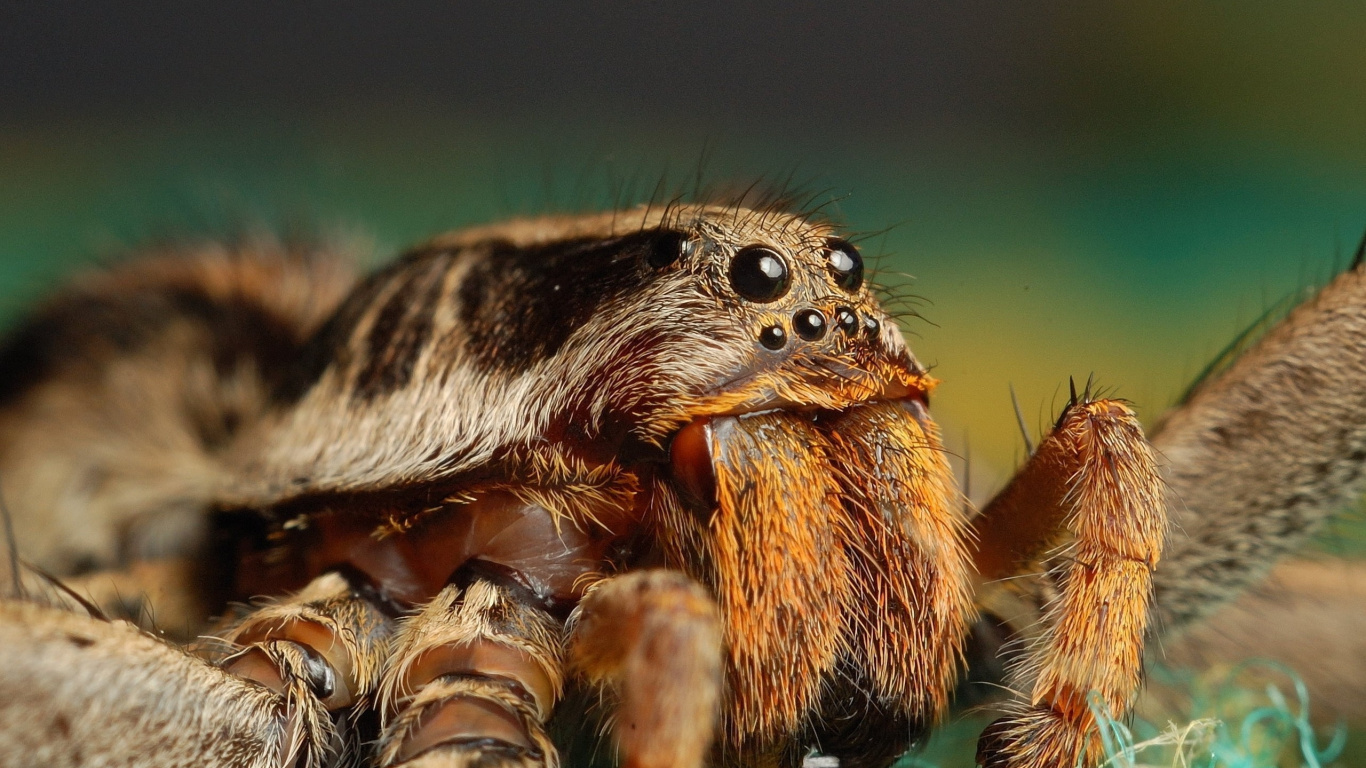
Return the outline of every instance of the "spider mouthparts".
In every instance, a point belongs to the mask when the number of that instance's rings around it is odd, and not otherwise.
[[[711,418],[698,418],[678,432],[670,445],[670,463],[674,477],[684,491],[696,501],[708,505],[714,504],[715,495],[715,479],[710,446]]]

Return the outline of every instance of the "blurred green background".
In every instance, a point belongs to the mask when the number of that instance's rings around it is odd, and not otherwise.
[[[92,4],[10,5],[0,17],[0,311],[8,319],[75,265],[150,237],[289,223],[370,234],[382,255],[436,231],[517,213],[602,206],[647,195],[658,180],[685,187],[699,168],[711,183],[787,180],[837,202],[829,209],[856,230],[878,233],[865,243],[890,282],[912,282],[922,320],[908,321],[914,348],[945,382],[934,404],[954,450],[972,455],[974,496],[997,485],[1022,452],[1007,389],[1013,384],[1032,427],[1049,422],[1070,377],[1095,377],[1153,418],[1228,339],[1278,298],[1323,281],[1346,262],[1366,226],[1366,7],[1359,4],[1203,3],[1045,4],[1022,8],[1006,3],[860,5],[696,3],[672,6],[518,4],[369,6],[247,3],[212,10],[136,1],[113,9]]]
[[[217,5],[138,0],[125,3],[9,3],[0,9],[0,316],[5,322],[76,266],[152,237],[299,224],[372,236],[380,256],[440,230],[520,213],[600,207],[647,196],[661,178],[669,189],[688,186],[696,172],[716,184],[788,180],[833,202],[828,211],[860,231],[886,282],[909,283],[923,318],[907,321],[914,350],[944,381],[933,405],[955,453],[971,457],[973,494],[980,499],[1003,481],[1023,453],[1007,388],[1014,386],[1031,427],[1047,425],[1064,399],[1068,376],[1095,379],[1154,419],[1223,345],[1274,302],[1323,282],[1346,264],[1366,228],[1366,4],[1353,2],[933,3],[699,2],[684,4],[564,3],[238,3]],[[1346,554],[1363,549],[1353,527],[1336,526],[1324,546]]]

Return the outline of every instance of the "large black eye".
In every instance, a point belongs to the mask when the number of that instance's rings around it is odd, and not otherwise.
[[[660,269],[669,266],[690,253],[693,245],[681,232],[666,232],[654,238],[647,256],[647,261],[652,268]]]
[[[790,287],[790,274],[784,259],[772,249],[755,245],[741,249],[734,257],[729,273],[731,284],[735,291],[743,297],[758,302],[771,302],[784,296]]]
[[[798,335],[809,341],[814,341],[824,337],[827,329],[827,320],[819,310],[807,309],[796,313],[793,318],[794,328]]]
[[[836,283],[841,288],[850,292],[856,291],[862,286],[864,275],[864,265],[862,257],[856,248],[847,241],[839,239],[833,239],[828,242],[828,263]]]

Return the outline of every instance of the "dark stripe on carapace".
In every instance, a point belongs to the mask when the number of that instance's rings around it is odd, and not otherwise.
[[[293,404],[311,389],[328,369],[349,370],[353,356],[350,343],[362,319],[394,275],[406,264],[401,260],[369,276],[354,288],[338,308],[308,341],[301,352],[297,364],[290,367],[289,374],[277,389],[275,399],[281,405]]]
[[[574,330],[587,322],[605,301],[640,288],[655,274],[646,257],[657,247],[676,247],[677,238],[658,231],[648,231],[611,240],[583,238],[524,248],[502,241],[471,244],[457,251],[415,251],[363,280],[312,338],[276,396],[281,403],[293,402],[303,396],[329,369],[348,371],[361,365],[356,336],[359,325],[395,280],[406,284],[393,295],[411,298],[410,284],[428,260],[439,255],[449,263],[468,258],[475,260],[458,288],[460,326],[449,343],[463,346],[485,370],[522,370],[534,362],[554,354]],[[390,322],[377,317],[364,348],[372,360],[363,367],[375,369],[372,340],[391,337]],[[379,315],[402,309],[390,299]],[[434,354],[454,354],[444,341]],[[358,397],[372,390],[358,385]],[[422,314],[430,319],[436,306]],[[421,345],[415,345],[413,354],[420,354]]]
[[[451,261],[450,253],[440,252],[412,263],[380,310],[367,335],[365,346],[366,361],[356,374],[353,396],[367,400],[402,389],[410,382],[415,365],[432,334],[434,315]]]
[[[79,370],[81,366],[100,366],[100,361],[112,356],[136,354],[165,335],[176,323],[193,327],[209,341],[205,346],[194,345],[208,353],[217,376],[232,376],[240,363],[249,361],[274,387],[302,348],[298,327],[242,294],[229,297],[213,296],[193,286],[150,285],[120,293],[97,294],[83,293],[69,294],[43,309],[10,334],[0,351],[0,403],[6,402],[64,369]]]
[[[491,243],[487,256],[472,266],[460,289],[461,313],[469,353],[486,369],[520,371],[557,353],[574,332],[591,320],[602,306],[643,289],[659,273],[647,260],[655,248],[676,245],[677,239],[653,230],[608,240],[597,238],[574,239],[530,247],[519,247],[506,243]]]

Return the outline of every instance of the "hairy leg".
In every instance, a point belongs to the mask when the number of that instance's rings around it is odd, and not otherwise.
[[[74,610],[84,607],[76,602],[77,597],[96,608],[107,617],[126,620],[174,640],[188,642],[204,632],[210,612],[202,585],[203,578],[200,566],[187,557],[136,560],[119,570],[104,570],[78,576],[62,578],[60,587],[31,570],[25,569],[21,591],[25,595]]]
[[[1219,374],[1200,382],[1183,404],[1167,416],[1152,441],[1167,463],[1165,476],[1172,490],[1172,513],[1177,526],[1157,581],[1157,598],[1167,631],[1178,629],[1212,611],[1264,577],[1278,558],[1301,546],[1326,517],[1343,509],[1362,492],[1366,478],[1366,270],[1359,263],[1295,310]]]
[[[591,588],[571,622],[569,657],[571,668],[589,682],[603,688],[616,702],[611,726],[624,768],[701,768],[713,739],[720,702],[722,679],[722,630],[717,606],[701,586],[680,572],[662,570],[637,571],[600,582]]]
[[[989,605],[1018,628],[1035,624],[1039,630],[1013,675],[1015,684],[1029,689],[1028,700],[988,729],[979,746],[978,761],[984,765],[1035,768],[1096,764],[1102,756],[1088,698],[1096,693],[1116,718],[1129,713],[1139,689],[1144,640],[1150,620],[1153,574],[1166,530],[1166,498],[1153,453],[1131,411],[1118,401],[1072,400],[1057,425],[1012,482],[973,524],[978,538],[977,562],[983,579],[998,580],[1039,571],[1041,578],[985,585]]]
[[[10,513],[21,557],[63,579],[82,573],[127,568],[133,561],[190,555],[205,546],[205,512],[231,471],[223,461],[239,434],[272,407],[272,393],[307,339],[345,295],[354,280],[344,249],[318,249],[248,238],[231,245],[185,243],[148,250],[107,270],[89,272],[43,304],[0,340],[0,496]]]
[[[300,591],[284,599],[267,604],[241,617],[223,636],[237,650],[217,661],[224,670],[254,681],[285,697],[299,745],[308,765],[321,765],[327,756],[343,763],[359,755],[361,737],[342,711],[360,715],[368,709],[394,624],[373,601],[360,593],[346,578],[335,572],[322,575]]]
[[[28,601],[0,600],[0,765],[70,767],[90,765],[138,765],[153,768],[205,767],[268,768],[297,764],[289,706],[283,695],[225,671],[126,622],[105,620]]]
[[[559,760],[543,726],[563,690],[561,623],[537,606],[533,597],[522,588],[475,576],[466,587],[448,586],[419,612],[406,620],[393,640],[392,653],[382,674],[378,702],[384,726],[379,745],[380,766],[517,766],[554,768]]]
[[[1366,486],[1366,267],[1359,261],[1278,323],[1244,352],[1234,347],[1154,431],[1152,441],[1163,460],[1174,526],[1154,583],[1164,646],[1175,663],[1232,663],[1251,657],[1274,658],[1290,664],[1306,681],[1316,710],[1340,713],[1360,722],[1366,715],[1359,681],[1366,679],[1366,634],[1361,627],[1362,581],[1347,568],[1294,562],[1275,568],[1278,559],[1301,548],[1330,516],[1349,507]]]

